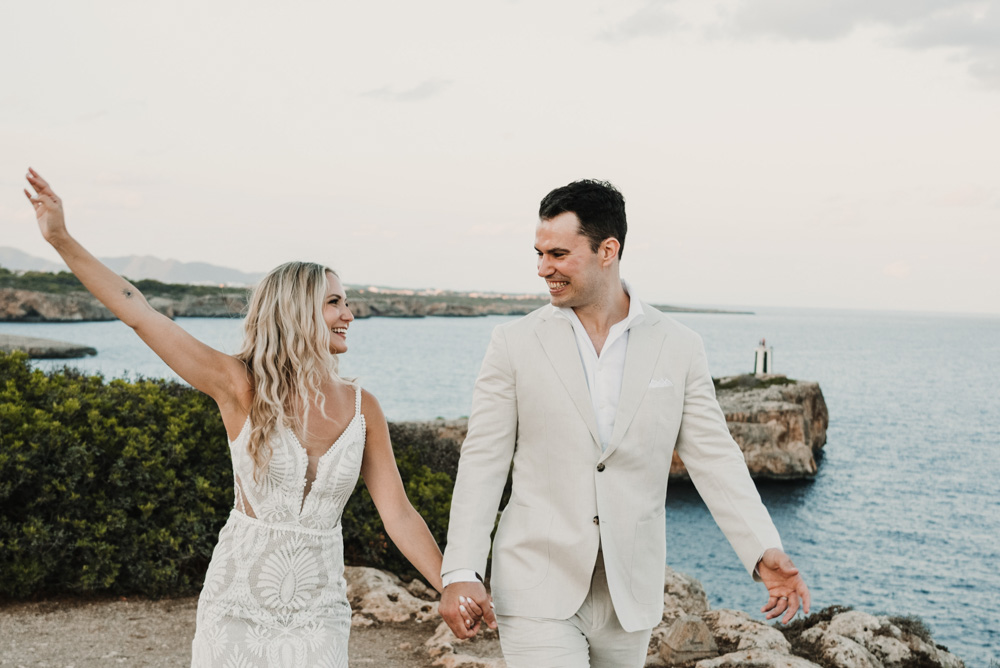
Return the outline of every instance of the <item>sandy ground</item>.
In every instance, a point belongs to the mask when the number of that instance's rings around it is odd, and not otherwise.
[[[113,599],[86,601],[68,599],[0,604],[0,665],[4,668],[84,668],[113,666],[178,668],[190,666],[190,645],[194,632],[197,597],[189,597],[154,601],[139,599]],[[428,622],[421,624],[385,624],[374,627],[353,627],[349,652],[351,666],[376,666],[388,668],[422,668],[432,666],[423,644],[435,631],[435,624]]]

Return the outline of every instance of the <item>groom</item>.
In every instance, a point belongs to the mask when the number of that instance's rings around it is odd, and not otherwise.
[[[643,666],[651,630],[661,621],[666,547],[664,508],[672,452],[678,452],[699,492],[749,573],[765,585],[770,596],[762,611],[787,623],[802,604],[808,613],[809,591],[788,556],[751,480],[740,449],[731,437],[716,399],[701,340],[695,333],[640,301],[618,274],[627,228],[623,196],[609,183],[584,179],[552,191],[541,202],[535,238],[539,276],[546,281],[552,304],[494,330],[475,388],[468,433],[461,452],[443,566],[445,587],[440,612],[458,638],[473,637],[482,622],[499,629],[504,657],[509,668],[543,668],[549,666]],[[490,538],[507,475],[513,463],[513,488],[493,542],[492,591],[496,620],[482,581],[490,548]]]

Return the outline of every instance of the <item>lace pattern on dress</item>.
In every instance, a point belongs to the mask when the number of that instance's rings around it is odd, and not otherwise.
[[[355,414],[339,438],[310,466],[310,456],[291,430],[281,425],[271,437],[272,457],[266,470],[253,479],[253,463],[246,448],[250,419],[230,446],[234,473],[234,507],[214,550],[199,603],[192,666],[275,667],[300,666],[346,667],[351,613],[343,573],[343,541],[340,524],[342,512],[359,477],[367,428],[360,410],[361,389],[355,386]]]

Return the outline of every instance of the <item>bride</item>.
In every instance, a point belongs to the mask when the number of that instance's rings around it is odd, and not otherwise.
[[[104,266],[67,232],[61,200],[35,170],[25,176],[36,194],[24,191],[34,207],[40,231],[86,288],[125,323],[184,380],[216,400],[228,435],[234,475],[235,505],[218,538],[199,598],[192,667],[231,666],[237,667],[346,666],[351,613],[345,591],[341,514],[360,472],[392,541],[436,590],[441,591],[441,553],[425,522],[408,501],[393,456],[386,420],[374,396],[337,375],[337,355],[347,351],[347,334],[353,318],[342,284],[334,271],[313,263],[291,262],[273,269],[254,290],[244,325],[245,337],[238,354],[230,356],[203,344],[165,316],[155,311],[133,285]],[[468,615],[481,613],[472,602]]]

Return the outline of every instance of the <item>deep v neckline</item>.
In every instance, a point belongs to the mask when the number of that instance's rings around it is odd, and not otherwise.
[[[302,452],[308,459],[315,457],[317,462],[321,461],[325,458],[332,452],[336,450],[339,444],[348,434],[361,416],[360,413],[356,413],[338,437],[325,449],[321,455],[309,455],[307,448],[303,445],[294,431],[286,427],[287,430],[294,440],[298,450]]]

